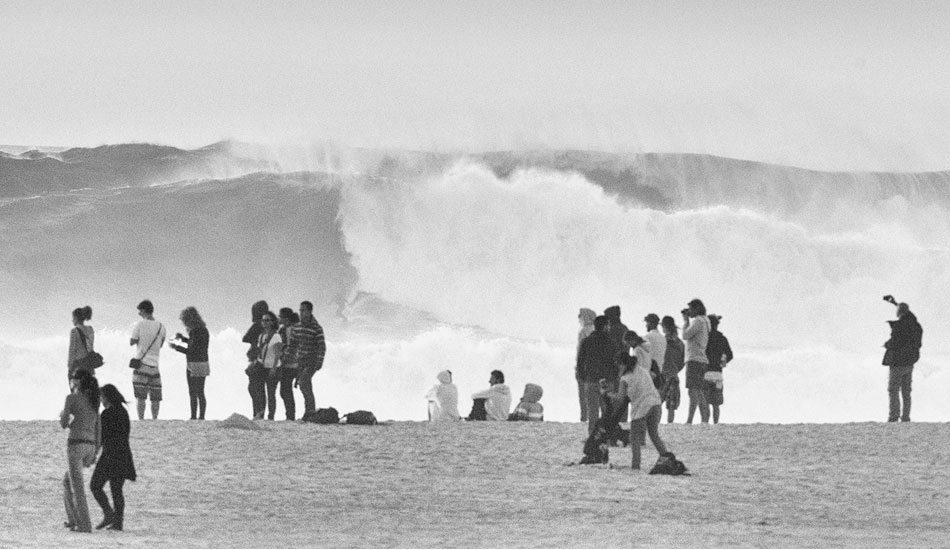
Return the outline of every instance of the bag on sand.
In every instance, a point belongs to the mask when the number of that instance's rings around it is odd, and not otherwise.
[[[328,408],[321,408],[305,414],[302,419],[304,422],[308,422],[320,424],[337,424],[340,420],[338,412],[335,408],[330,407]]]
[[[659,457],[656,463],[650,471],[649,474],[658,474],[678,476],[679,475],[690,475],[687,470],[683,462],[678,460],[673,453],[667,452]]]
[[[358,425],[376,425],[378,422],[373,412],[363,410],[359,410],[344,415],[341,419],[345,419],[345,424]]]

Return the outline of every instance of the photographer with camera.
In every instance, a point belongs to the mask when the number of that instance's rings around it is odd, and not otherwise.
[[[709,412],[704,394],[705,382],[704,378],[708,363],[706,351],[710,329],[710,323],[706,315],[706,307],[700,299],[693,299],[688,304],[688,308],[681,311],[684,323],[682,331],[682,337],[685,343],[686,377],[686,387],[688,391],[689,401],[688,417],[686,423],[691,425],[697,407],[699,408],[702,423],[707,424],[709,420]]]
[[[919,360],[919,350],[922,344],[922,328],[906,302],[899,303],[889,294],[882,298],[897,307],[897,320],[887,321],[891,328],[890,338],[884,345],[886,350],[882,363],[890,368],[888,389],[889,397],[889,411],[888,422],[910,422],[911,396],[911,385],[914,364]]]

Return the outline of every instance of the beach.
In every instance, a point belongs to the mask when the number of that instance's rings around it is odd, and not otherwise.
[[[62,477],[65,470],[65,432],[50,421],[2,421],[0,429],[3,438],[0,505],[0,547],[124,547],[734,547],[945,547],[950,541],[946,512],[950,507],[950,425],[943,423],[767,424],[661,425],[660,434],[693,475],[684,478],[646,474],[658,455],[649,443],[643,453],[643,471],[630,470],[630,449],[612,447],[609,466],[566,466],[579,459],[586,426],[579,423],[455,423],[393,422],[375,426],[321,425],[257,421],[260,431],[225,428],[220,421],[133,421],[131,438],[139,479],[126,485],[125,532],[72,533],[63,528]],[[102,514],[88,492],[89,468],[85,480],[94,525]]]

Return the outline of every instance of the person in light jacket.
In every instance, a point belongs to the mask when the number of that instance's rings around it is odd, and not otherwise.
[[[432,422],[452,422],[460,420],[460,415],[458,409],[458,390],[452,379],[452,374],[450,370],[444,370],[437,374],[438,383],[429,390],[425,396],[428,402],[428,408],[429,420]]]
[[[505,385],[505,378],[503,372],[499,370],[492,370],[489,381],[490,385],[488,389],[478,392],[472,395],[473,400],[485,399],[484,404],[486,420],[495,421],[504,421],[508,418],[511,405],[511,393],[509,387]]]
[[[515,421],[543,421],[544,417],[544,410],[543,405],[539,402],[543,394],[543,390],[541,386],[533,383],[526,384],[523,396],[513,412],[509,416],[508,420]]]

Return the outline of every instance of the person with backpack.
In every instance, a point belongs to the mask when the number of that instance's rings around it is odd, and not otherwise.
[[[83,307],[74,309],[72,313],[72,317],[73,327],[70,332],[70,338],[67,362],[67,367],[68,379],[71,379],[76,370],[84,368],[83,361],[90,353],[94,351],[94,341],[95,335],[93,327],[85,325],[85,321],[91,320],[92,316],[92,308],[88,305]]]
[[[892,335],[884,345],[886,351],[882,363],[889,367],[889,380],[888,384],[889,402],[888,422],[910,422],[911,400],[911,387],[914,364],[919,360],[923,329],[907,303],[897,303],[893,297],[889,295],[883,299],[897,306],[897,320],[889,321]]]
[[[647,369],[641,366],[638,357],[625,354],[621,352],[617,357],[618,362],[622,365],[623,371],[619,383],[619,389],[617,393],[622,397],[626,397],[630,404],[630,437],[632,457],[631,468],[639,471],[641,463],[641,447],[639,443],[647,433],[661,458],[669,452],[659,435],[658,428],[662,416],[660,396]]]
[[[188,331],[188,337],[184,336],[180,333],[176,333],[176,339],[185,344],[184,346],[170,342],[169,347],[186,355],[186,381],[188,385],[190,404],[191,420],[204,420],[206,409],[205,382],[210,373],[208,348],[210,340],[210,334],[200,314],[194,306],[188,306],[180,314],[179,319]]]

